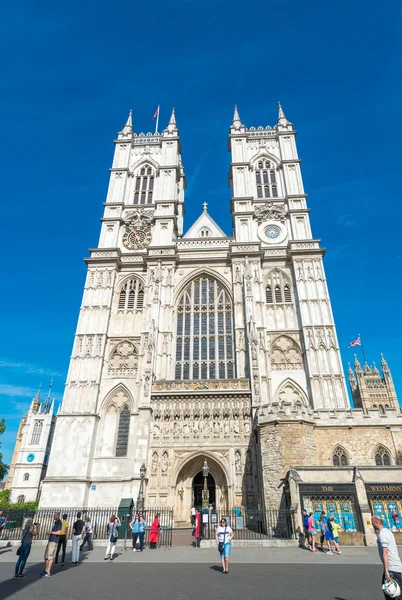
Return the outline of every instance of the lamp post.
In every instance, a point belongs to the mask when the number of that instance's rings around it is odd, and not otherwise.
[[[204,457],[204,463],[202,469],[202,471],[204,479],[204,483],[202,499],[202,507],[204,513],[204,509],[208,509],[209,505],[209,493],[207,484],[207,480],[209,473],[209,468],[206,457],[205,459]]]
[[[137,511],[142,510],[144,510],[144,498],[143,491],[144,481],[146,473],[146,467],[144,462],[143,462],[140,468],[140,479],[141,477],[139,493],[137,500]]]

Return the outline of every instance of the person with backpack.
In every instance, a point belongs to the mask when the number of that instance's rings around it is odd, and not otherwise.
[[[331,540],[334,544],[336,549],[336,551],[339,555],[341,553],[339,545],[337,541],[335,541],[333,530],[333,521],[334,517],[329,517],[327,520],[327,526],[325,536],[328,546],[328,550],[327,555],[332,555],[333,554],[331,546]]]
[[[323,546],[325,538],[325,536],[327,528],[327,519],[325,515],[325,511],[322,511],[320,515],[319,521],[320,533],[320,549],[323,553],[324,549]]]
[[[310,538],[308,528],[308,521],[309,517],[308,513],[306,509],[303,509],[302,517],[303,521],[303,525],[305,540],[305,547],[310,550]]]

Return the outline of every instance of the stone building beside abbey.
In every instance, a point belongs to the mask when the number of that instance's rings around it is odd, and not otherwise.
[[[222,510],[236,506],[290,507],[299,516],[303,505],[315,511],[324,506],[340,515],[345,526],[365,534],[370,511],[390,513],[389,504],[402,510],[401,454],[402,450],[402,419],[388,364],[382,359],[382,372],[357,362],[349,374],[356,409],[350,407],[323,262],[324,251],[312,233],[293,127],[280,106],[275,127],[245,127],[236,107],[229,133],[230,168],[228,173],[233,231],[225,234],[209,215],[206,203],[197,221],[185,233],[183,227],[186,181],[180,138],[174,111],[162,133],[135,134],[131,114],[117,138],[98,246],[90,250],[87,273],[63,402],[58,414],[49,463],[41,489],[41,506],[117,506],[122,497],[138,497],[141,464],[146,464],[145,496],[147,506],[172,506],[176,523],[187,522],[191,505],[200,502],[201,468],[206,456],[210,469],[208,484],[211,503]]]

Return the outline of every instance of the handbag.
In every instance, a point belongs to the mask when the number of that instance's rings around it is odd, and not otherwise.
[[[227,526],[225,526],[224,537],[224,541],[218,543],[218,551],[221,555],[223,553],[226,539],[226,530]]]
[[[21,545],[17,548],[16,553],[17,556],[20,556],[21,550],[21,548],[25,540],[27,535],[30,530],[28,528],[27,531],[25,533],[21,542]]]
[[[114,544],[117,542],[118,538],[118,536],[116,535],[112,535],[113,531],[113,527],[114,526],[110,527],[111,533],[110,538],[110,542]]]

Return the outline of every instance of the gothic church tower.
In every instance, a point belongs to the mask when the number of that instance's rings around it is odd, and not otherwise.
[[[191,505],[200,503],[200,472],[206,457],[210,468],[209,499],[221,510],[241,504],[256,505],[262,502],[262,474],[258,440],[258,409],[263,406],[302,410],[349,408],[319,242],[312,237],[293,129],[280,107],[276,127],[245,128],[236,108],[229,136],[231,204],[234,235],[226,235],[208,214],[206,203],[199,218],[183,236],[184,192],[186,186],[179,135],[174,110],[163,133],[135,134],[131,113],[117,140],[98,248],[92,249],[65,391],[41,498],[41,506],[117,506],[122,497],[138,497],[141,463],[146,463],[146,502],[148,506],[173,506],[176,522],[187,521]],[[272,492],[264,490],[264,499]]]

